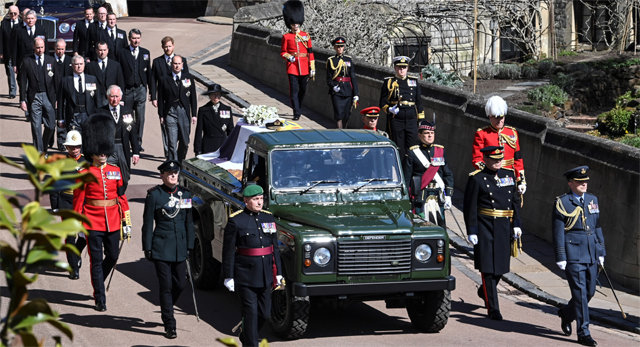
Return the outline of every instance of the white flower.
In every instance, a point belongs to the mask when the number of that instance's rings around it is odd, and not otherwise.
[[[243,114],[245,122],[252,125],[262,126],[267,123],[275,120],[279,118],[278,111],[276,107],[271,107],[264,105],[252,105],[247,109],[242,109]]]

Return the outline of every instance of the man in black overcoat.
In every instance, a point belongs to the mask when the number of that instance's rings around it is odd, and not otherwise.
[[[94,19],[94,9],[91,7],[87,7],[84,12],[84,19],[80,20],[76,22],[75,27],[73,38],[73,45],[72,49],[75,55],[80,55],[85,57],[89,54],[90,40],[90,31],[92,30]]]
[[[282,283],[280,255],[278,247],[276,223],[272,214],[263,210],[264,194],[263,188],[255,184],[246,186],[243,192],[245,208],[230,215],[224,232],[223,247],[223,262],[224,284],[230,291],[237,291],[242,301],[242,332],[239,337],[244,346],[258,346],[259,332],[263,324],[270,319],[271,309],[271,292],[278,284]]]
[[[67,130],[75,129],[81,132],[82,124],[88,119],[88,115],[95,113],[97,109],[98,101],[105,98],[105,97],[98,88],[97,80],[95,76],[84,73],[85,65],[85,58],[79,55],[72,57],[73,74],[64,78],[60,90],[60,94],[58,97],[57,119],[63,122]]]
[[[22,27],[22,22],[19,17],[19,10],[17,6],[11,5],[8,9],[7,17],[3,19],[0,25],[2,44],[0,44],[0,56],[5,66],[5,71],[7,76],[7,80],[9,93],[9,98],[12,99],[16,97],[17,93],[17,82],[14,68],[15,66],[15,61],[11,59],[13,56],[12,51],[14,47],[12,39],[15,30]]]
[[[478,290],[478,295],[483,299],[488,310],[488,317],[493,320],[503,320],[500,312],[497,291],[497,285],[502,275],[510,271],[510,249],[511,237],[521,237],[519,215],[519,196],[513,171],[500,168],[504,157],[503,147],[497,146],[488,146],[481,150],[484,156],[485,168],[471,173],[465,190],[464,205],[464,217],[469,241],[474,245],[474,265],[482,274],[482,285]]]
[[[232,116],[231,108],[220,101],[222,95],[226,94],[219,84],[213,84],[202,95],[209,95],[210,101],[198,109],[198,113],[196,129],[194,137],[194,151],[196,155],[203,153],[208,153],[216,151],[230,134],[234,126]]]
[[[95,76],[98,82],[98,87],[102,95],[106,95],[107,88],[112,85],[117,85],[122,91],[124,88],[124,78],[121,66],[116,60],[111,59],[109,52],[109,48],[106,42],[98,42],[96,46],[96,59],[86,64],[86,70],[89,75]],[[106,98],[98,101],[98,105],[97,106],[101,108],[106,106],[108,102]]]

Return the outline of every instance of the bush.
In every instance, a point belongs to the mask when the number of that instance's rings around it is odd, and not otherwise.
[[[544,107],[545,109],[549,109],[553,105],[562,106],[568,99],[568,94],[559,87],[555,85],[546,85],[530,90],[527,94],[527,96],[530,101],[537,103]]]
[[[629,135],[620,139],[619,141],[624,144],[638,148],[640,148],[640,136],[636,135]]]
[[[598,116],[598,129],[602,132],[610,134],[612,136],[620,136],[626,134],[633,112],[633,110],[617,107],[613,109]]]
[[[578,54],[577,52],[568,50],[563,50],[558,53],[558,56],[577,56]]]
[[[450,87],[458,88],[463,86],[463,81],[454,73],[450,73],[445,71],[441,69],[435,65],[427,65],[421,71],[422,75],[422,79],[434,83]]]
[[[572,94],[575,82],[575,78],[573,76],[559,72],[559,73],[551,77],[551,84],[559,87],[566,92],[570,94]]]
[[[551,60],[545,59],[547,60],[543,60],[538,63],[538,68],[540,75],[545,76],[546,76],[550,75],[555,67],[555,63]]]
[[[513,80],[521,78],[520,77],[520,66],[516,64],[498,64],[500,65],[496,65],[497,71],[497,73],[496,78],[501,79],[509,79]]]
[[[522,78],[531,80],[532,79],[537,79],[538,77],[539,72],[537,68],[533,66],[526,66],[526,65],[521,68],[521,74]]]
[[[477,78],[480,79],[493,79],[497,74],[497,69],[495,65],[489,64],[482,64],[477,67]]]

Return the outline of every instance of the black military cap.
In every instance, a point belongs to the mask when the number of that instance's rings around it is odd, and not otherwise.
[[[501,146],[488,146],[481,149],[481,153],[485,156],[492,159],[503,159],[504,157],[503,147]]]
[[[426,130],[435,131],[436,129],[435,122],[432,122],[427,120],[423,120],[419,122],[418,127],[418,132],[420,132],[422,130]]]
[[[204,95],[208,95],[212,93],[220,93],[223,95],[229,94],[228,93],[228,92],[223,90],[221,86],[218,84],[211,84],[213,85],[209,85],[207,90],[201,94]]]
[[[588,173],[589,171],[589,167],[587,166],[579,166],[577,167],[569,170],[564,173],[564,176],[569,180],[584,181],[588,181],[589,179]]]
[[[392,61],[394,66],[408,66],[411,59],[412,58],[410,58],[406,56],[395,56]]]
[[[174,160],[167,160],[164,162],[157,168],[160,172],[161,173],[165,172],[169,172],[180,171],[181,167],[180,163],[178,161]]]
[[[333,46],[345,46],[346,44],[346,40],[344,37],[338,36],[331,42]]]

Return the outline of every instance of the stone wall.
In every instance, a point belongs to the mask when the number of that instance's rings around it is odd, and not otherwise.
[[[638,290],[640,272],[638,247],[640,218],[640,151],[631,147],[556,127],[547,119],[513,109],[509,113],[507,123],[518,128],[529,188],[524,198],[524,206],[522,218],[524,232],[537,235],[551,241],[551,209],[555,197],[567,191],[567,184],[561,173],[572,167],[585,164],[592,168],[589,190],[599,196],[602,211],[601,220],[606,239],[608,272],[618,281],[628,287]],[[422,99],[426,114],[436,113],[438,126],[437,141],[446,146],[449,163],[455,174],[455,185],[458,190],[464,189],[471,167],[471,146],[473,135],[477,128],[486,126],[488,121],[484,113],[484,100],[474,95],[458,90],[422,82]],[[287,95],[288,91],[284,60],[279,56],[281,39],[280,34],[271,33],[262,27],[240,24],[234,32],[232,40],[229,60],[231,65]],[[355,58],[360,92],[361,108],[378,104],[379,92],[383,78],[392,74],[392,69],[359,62]],[[328,118],[332,118],[329,97],[324,79],[326,59],[332,52],[319,49],[316,53],[317,80],[309,85],[304,105]],[[354,111],[349,126],[354,128],[361,127],[360,118]],[[384,118],[378,122],[384,127]]]

